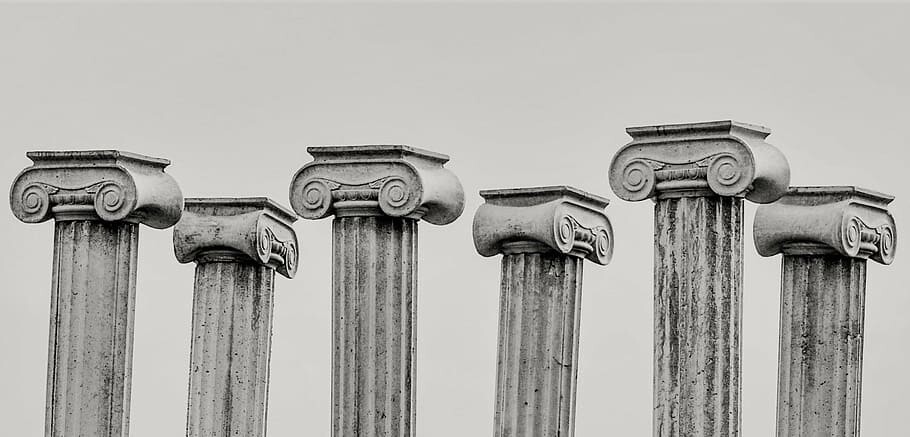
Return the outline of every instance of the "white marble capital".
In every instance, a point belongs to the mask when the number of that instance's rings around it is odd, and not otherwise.
[[[771,131],[763,127],[730,121],[715,121],[698,123],[635,127],[625,130],[633,139],[615,155],[610,165],[609,176],[611,187],[618,197],[630,201],[638,201],[653,197],[659,198],[702,196],[710,195],[742,197],[757,203],[772,203],[785,193],[789,183],[790,172],[786,157],[776,148],[764,141]]]
[[[767,257],[780,253],[798,255],[835,253],[848,257],[871,259],[883,264],[889,264],[893,261],[896,247],[896,229],[894,219],[887,209],[887,205],[893,200],[892,196],[852,186],[830,186],[826,187],[791,187],[787,194],[775,203],[760,206],[757,210],[754,222],[754,241],[759,254]]]
[[[448,156],[412,147],[399,145],[363,145],[348,146],[308,147],[308,152],[316,159],[301,168],[293,178],[290,188],[290,201],[293,209],[305,219],[319,219],[332,215],[341,216],[369,216],[382,215],[420,219],[439,225],[451,223],[460,216],[464,207],[464,192],[458,177],[442,166],[449,160]]]
[[[34,164],[21,172],[13,183],[10,193],[10,205],[15,216],[25,223],[39,223],[52,218],[59,220],[92,220],[140,222],[154,228],[164,229],[173,225],[180,219],[183,202],[181,191],[172,177],[163,171],[171,163],[167,160],[114,150],[95,150],[91,151],[39,151],[26,153]]]
[[[564,254],[572,254],[602,265],[609,263],[613,250],[613,230],[603,209],[610,203],[607,199],[567,186],[489,190],[479,192],[486,202],[477,209],[473,224],[474,243],[479,254],[487,256],[518,251],[546,251],[551,250]]]
[[[226,257],[238,256],[272,268],[290,279],[296,273],[298,262],[298,242],[292,224],[298,218],[293,213],[270,199],[261,197],[244,198],[186,198],[183,216],[174,229],[173,237],[175,254],[179,262],[183,263],[222,259]]]

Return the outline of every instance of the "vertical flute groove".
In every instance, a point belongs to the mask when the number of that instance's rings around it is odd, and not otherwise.
[[[124,436],[128,434],[128,424],[135,288],[135,266],[138,238],[138,225],[131,223],[110,223],[88,220],[56,221],[52,286],[45,435],[54,437],[85,435]]]
[[[416,313],[416,220],[379,216],[361,217],[337,217],[333,223],[333,385],[333,407],[332,436],[413,436],[415,421],[416,339],[415,335]]]
[[[778,437],[795,437],[805,435],[818,435],[859,437],[865,277],[866,260],[835,255],[784,255],[782,263],[782,281],[779,372],[778,378],[777,433]]]
[[[503,256],[500,307],[496,399],[494,417],[496,437],[527,436],[574,436],[575,384],[577,379],[578,347],[582,262],[580,258],[549,252],[507,254]]]
[[[201,262],[197,264],[194,291],[193,319],[188,410],[187,435],[192,437],[231,436],[238,435],[260,437],[265,435],[268,376],[273,305],[273,288],[274,272],[270,267],[239,261],[224,262]]]
[[[659,199],[655,207],[655,282],[654,405],[654,435],[659,437],[738,436],[740,419],[739,405],[740,385],[740,324],[742,273],[742,199],[729,197],[708,196]]]

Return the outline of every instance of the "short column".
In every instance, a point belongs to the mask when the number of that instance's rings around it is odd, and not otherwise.
[[[10,204],[14,215],[25,223],[39,223],[54,218],[55,236],[53,253],[45,436],[128,436],[138,236],[139,223],[161,229],[174,225],[181,216],[183,198],[177,184],[164,170],[170,161],[119,151],[99,151],[27,152],[34,164],[21,172],[14,182],[10,194]]]
[[[275,272],[291,279],[297,270],[298,243],[291,225],[297,219],[295,214],[266,198],[187,198],[183,217],[174,229],[174,246],[177,259],[183,263],[196,262],[191,341],[187,435],[191,437],[236,436],[265,436]]]
[[[761,127],[728,121],[689,124],[637,127],[626,129],[633,139],[614,156],[609,174],[611,186],[618,197],[631,201],[655,199],[654,245],[654,387],[653,436],[738,436],[740,424],[740,380],[743,198],[759,203],[773,202],[785,193],[789,182],[789,167],[784,156],[764,140],[770,132]]]
[[[895,250],[895,222],[886,207],[894,197],[855,187],[794,187],[776,203],[759,207],[754,222],[754,240],[759,253],[764,256],[782,255],[780,339],[777,411],[777,437],[817,436],[856,437],[860,435],[860,418],[864,308],[867,258],[882,264],[891,264]]]
[[[502,262],[494,435],[500,437],[573,436],[574,430],[583,259],[603,265],[609,263],[613,249],[612,227],[604,212],[609,200],[569,187],[563,186],[480,191],[485,202],[475,213],[473,229],[475,246],[482,256],[503,255]]]
[[[315,159],[296,174],[289,189],[292,208],[305,219],[318,219],[333,215],[333,306],[332,435],[338,437],[415,436],[417,253],[417,224],[420,219],[440,226],[454,221],[463,212],[464,198],[462,187],[455,175],[442,166],[449,160],[447,156],[411,147],[393,146],[374,146],[311,147],[307,149]]]

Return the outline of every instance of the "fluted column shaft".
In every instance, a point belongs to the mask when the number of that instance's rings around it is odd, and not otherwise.
[[[348,216],[336,218],[333,223],[333,324],[332,435],[351,437],[388,436],[415,436],[416,414],[416,314],[417,220],[374,215],[370,216]]]
[[[499,327],[495,420],[495,437],[573,436],[574,432],[575,401],[578,357],[582,270],[583,262],[581,258],[550,251],[543,253],[516,253],[503,255]]]
[[[834,255],[784,255],[782,263],[780,341],[780,359],[778,385],[777,435],[781,437],[817,436],[855,437],[859,435],[866,259]]]
[[[109,223],[93,220],[56,221],[51,295],[47,398],[45,436],[124,436],[128,434],[138,235],[138,224],[122,222]]]
[[[662,437],[739,436],[741,290],[742,286],[742,199],[733,197],[699,196],[658,199],[655,207],[654,394],[654,435]]]
[[[187,435],[192,437],[231,436],[261,437],[265,435],[273,302],[274,269],[247,261],[220,259],[210,261],[202,259],[197,263],[194,290]]]

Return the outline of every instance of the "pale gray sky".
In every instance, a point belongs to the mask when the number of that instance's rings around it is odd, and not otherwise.
[[[478,189],[567,184],[615,199],[608,209],[618,241],[611,266],[585,266],[576,435],[648,435],[651,431],[652,204],[616,201],[606,179],[610,157],[627,141],[626,126],[731,118],[772,128],[769,140],[790,158],[793,185],[858,185],[897,195],[892,207],[899,228],[909,216],[907,127],[910,116],[910,5],[520,5],[516,4],[426,5],[0,5],[0,179],[8,184],[28,163],[25,150],[118,148],[173,160],[169,169],[187,196],[267,195],[286,205],[288,185],[295,171],[308,160],[307,144],[404,143],[448,154],[468,193],[465,215],[444,229],[423,222],[419,241],[418,433],[434,437],[483,436],[491,433],[500,259],[478,257],[471,241],[471,218],[480,201]],[[329,436],[330,386],[330,220],[298,222],[302,266],[295,280],[278,279],[268,424],[271,436]],[[175,262],[170,232],[143,228],[140,237],[131,427],[133,437],[175,436],[184,434],[193,266]],[[43,427],[53,225],[23,225],[9,213],[0,215],[0,234],[7,248],[0,272],[5,281],[1,313],[0,420],[6,435],[39,436]],[[862,424],[865,436],[896,435],[910,409],[907,336],[910,332],[907,255],[899,252],[892,267],[869,264]],[[754,205],[746,208],[746,258],[743,335],[743,436],[770,436],[774,426],[780,259],[758,257],[750,238]]]

